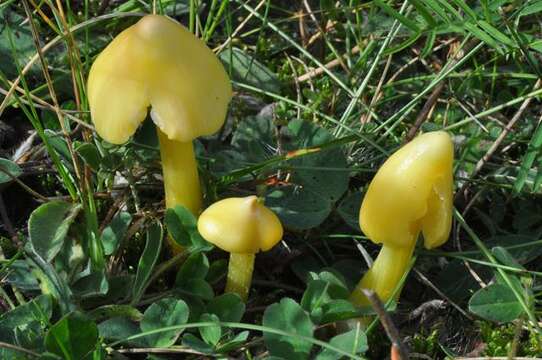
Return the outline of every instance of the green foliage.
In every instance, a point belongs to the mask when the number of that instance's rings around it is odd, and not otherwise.
[[[131,214],[127,212],[121,211],[116,214],[113,218],[110,224],[104,228],[101,234],[101,240],[104,247],[104,251],[105,255],[109,255],[114,254],[121,242],[132,220]]]
[[[212,248],[212,245],[203,239],[197,230],[197,221],[193,214],[183,206],[176,206],[175,208],[166,210],[164,221],[170,235],[174,241],[183,247],[188,248],[192,251],[206,251]]]
[[[98,329],[95,323],[89,319],[83,314],[79,312],[73,312],[61,319],[51,327],[47,333],[45,340],[46,347],[48,351],[59,356],[63,359],[69,360],[82,359],[93,359],[95,350],[98,345]]]
[[[500,322],[508,322],[517,318],[524,311],[514,294],[507,286],[498,284],[492,284],[476,292],[469,301],[469,310],[473,313],[485,319]]]
[[[143,333],[184,324],[188,321],[189,311],[188,305],[184,301],[171,298],[166,298],[154,303],[148,308],[143,315],[140,326]],[[145,340],[148,345],[152,347],[168,347],[174,344],[181,333],[183,329],[173,329],[171,330],[163,331],[150,335],[146,335]]]
[[[12,161],[8,160],[9,159],[0,158],[0,184],[3,184],[8,183],[12,181],[12,178],[16,178],[21,175],[22,171],[18,165]]]
[[[225,50],[220,54],[220,58],[228,71],[232,80],[240,82],[273,93],[280,93],[281,87],[276,75],[265,66],[242,50],[234,47]]]
[[[508,356],[511,350],[518,329],[516,324],[511,324],[495,326],[494,324],[483,322],[479,322],[478,324],[482,341],[486,344],[484,355],[489,356]],[[541,349],[539,341],[536,334],[531,332],[532,333],[526,334],[520,331],[518,346],[516,352],[517,356],[539,356]]]
[[[367,338],[365,334],[361,329],[361,325],[357,325],[359,326],[349,331],[331,338],[329,342],[330,344],[353,355],[363,354],[368,349]],[[321,360],[332,360],[342,358],[337,353],[328,349],[325,349],[317,355],[316,359]]]
[[[57,202],[50,202],[42,205],[34,211],[30,217],[28,224],[29,239],[32,249],[46,261],[51,262],[61,249],[70,226],[82,207],[59,201]]]
[[[139,261],[132,291],[132,304],[136,304],[143,294],[148,284],[149,279],[158,259],[162,245],[163,239],[163,232],[162,225],[156,222],[150,226],[147,232],[147,238],[145,248]]]
[[[289,332],[289,333],[298,334],[305,337],[312,337],[314,326],[310,319],[309,315],[293,300],[288,298],[283,298],[280,302],[272,305],[267,308],[264,314],[263,323],[264,326]],[[271,355],[287,359],[307,359],[313,345],[302,338],[291,336],[284,336],[266,332],[264,335],[264,340],[268,348]]]

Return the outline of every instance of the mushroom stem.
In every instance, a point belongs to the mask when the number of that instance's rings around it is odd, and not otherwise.
[[[166,203],[166,208],[171,208],[181,204],[197,216],[201,209],[201,194],[197,164],[195,158],[193,146],[192,142],[183,142],[171,140],[158,128],[157,129],[160,147]],[[171,246],[176,253],[182,250],[179,245],[170,240]]]
[[[255,257],[255,254],[251,253],[230,253],[226,287],[225,292],[234,293],[238,294],[242,300],[246,302],[251,284],[252,280],[252,276]]]
[[[383,246],[372,267],[367,271],[350,296],[350,301],[356,306],[361,307],[370,305],[369,301],[360,289],[371,289],[376,292],[380,299],[385,303],[391,298],[401,279],[407,270],[417,241],[411,241],[409,246],[401,247]],[[400,295],[398,290],[396,298]]]

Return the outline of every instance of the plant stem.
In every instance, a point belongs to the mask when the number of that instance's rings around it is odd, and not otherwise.
[[[395,289],[408,268],[410,259],[411,259],[416,242],[412,241],[410,246],[404,247],[393,247],[384,245],[373,265],[366,273],[355,288],[350,297],[350,301],[356,306],[361,307],[372,304],[362,291],[362,289],[370,289],[374,291],[383,302],[387,302],[393,295]],[[397,298],[400,292],[397,292]]]
[[[238,294],[242,300],[246,302],[252,281],[252,277],[255,255],[250,253],[246,254],[236,253],[231,253],[229,263],[226,288],[225,293],[229,292]]]
[[[184,206],[196,216],[199,214],[201,207],[201,194],[198,170],[192,142],[182,142],[169,139],[161,130],[157,128],[160,147],[166,203],[166,208],[172,208],[178,205]],[[183,250],[179,245],[170,239],[169,242],[172,249],[176,254]]]

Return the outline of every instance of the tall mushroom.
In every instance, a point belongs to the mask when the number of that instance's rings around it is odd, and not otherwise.
[[[232,92],[229,79],[222,65],[209,48],[179,23],[165,16],[148,15],[122,32],[105,48],[92,65],[88,79],[87,89],[92,120],[99,135],[110,143],[121,144],[127,141],[145,118],[151,106],[151,117],[157,126],[161,155],[167,208],[182,204],[197,216],[201,207],[201,193],[197,166],[192,141],[199,136],[209,135],[217,131],[223,124]]]
[[[407,270],[419,233],[423,234],[425,248],[431,249],[444,243],[448,238],[451,227],[453,200],[453,145],[448,133],[440,131],[422,134],[390,156],[381,167],[370,184],[362,203],[359,218],[361,228],[373,243],[384,245],[372,266],[360,281],[351,295],[350,300],[357,306],[365,306],[370,304],[361,289],[373,289],[383,301],[389,300]]]
[[[282,239],[283,228],[277,216],[270,210],[258,201],[256,195],[243,198],[229,198],[218,201],[203,211],[198,220],[198,229],[201,235],[207,240],[225,251],[230,252],[230,256],[226,288],[226,292],[236,293],[246,302],[252,279],[255,254],[260,251],[268,251]]]

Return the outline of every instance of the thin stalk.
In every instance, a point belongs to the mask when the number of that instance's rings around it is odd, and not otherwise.
[[[255,258],[255,254],[249,254],[231,253],[230,255],[226,286],[225,291],[227,293],[235,293],[239,295],[243,301],[247,300],[251,285]]]

